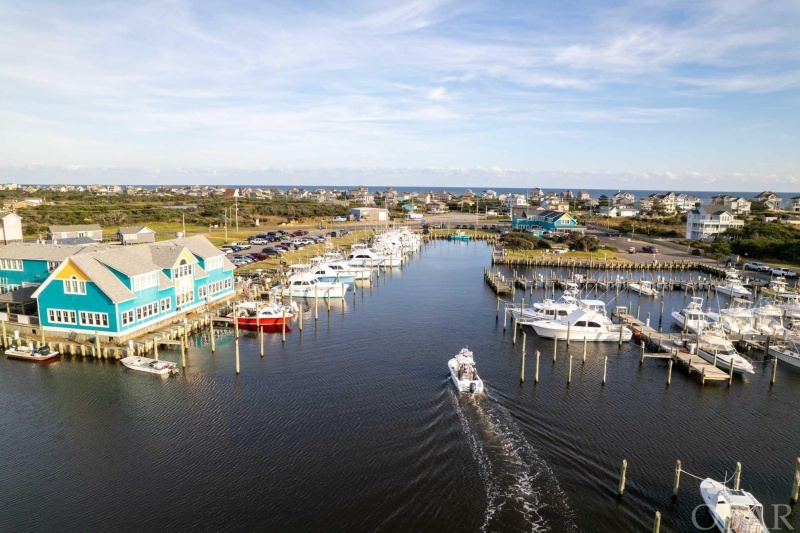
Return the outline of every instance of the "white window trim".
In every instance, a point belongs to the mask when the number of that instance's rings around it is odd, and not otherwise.
[[[73,310],[69,310],[49,308],[48,311],[48,322],[54,324],[77,324],[77,313]],[[62,318],[66,318],[66,320],[61,320],[57,319],[57,313],[63,313]]]
[[[79,311],[78,314],[80,325],[101,328],[109,328],[108,314],[104,313],[88,311]]]

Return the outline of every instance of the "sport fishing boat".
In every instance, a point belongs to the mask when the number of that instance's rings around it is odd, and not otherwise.
[[[785,311],[778,303],[777,301],[771,298],[766,298],[759,301],[757,306],[753,310],[753,325],[755,329],[762,334],[772,336],[782,336],[786,331],[783,322]]]
[[[333,268],[325,263],[319,263],[311,267],[310,272],[315,275],[320,281],[353,284],[356,278],[354,274]]]
[[[462,348],[458,354],[448,361],[448,367],[454,384],[459,392],[479,393],[483,393],[484,389],[484,385],[477,372],[474,362],[473,353],[466,348]]]
[[[676,324],[682,329],[696,333],[709,325],[711,321],[707,315],[702,309],[703,301],[703,297],[692,297],[690,302],[687,307],[679,311],[673,311],[671,314]]]
[[[453,234],[448,235],[448,240],[451,241],[469,241],[471,237],[462,230],[458,230]]]
[[[751,291],[744,287],[735,269],[730,269],[726,271],[726,278],[723,285],[715,285],[715,290],[720,293],[727,294],[733,297],[743,297],[752,295]]]
[[[574,295],[568,294],[566,290],[563,295],[557,300],[547,299],[524,308],[520,305],[512,305],[506,308],[519,325],[531,325],[533,321],[542,320],[556,320],[564,318],[579,307],[578,302]]]
[[[769,346],[769,355],[775,357],[781,361],[790,365],[796,368],[800,368],[800,338],[792,337],[787,337],[782,343]]]
[[[282,307],[274,303],[244,302],[236,306],[236,323],[241,326],[279,326],[285,323],[289,323],[294,316],[290,309]],[[233,312],[226,317],[233,318]]]
[[[764,522],[763,515],[763,505],[748,491],[730,489],[724,484],[707,477],[700,483],[700,493],[718,529],[723,532],[740,533],[770,533]]]
[[[658,291],[654,287],[652,281],[642,280],[637,281],[629,283],[628,286],[632,292],[636,292],[644,296],[658,296]]]
[[[309,272],[291,275],[288,279],[288,284],[275,285],[271,290],[272,294],[280,297],[309,298],[343,298],[349,285],[345,283],[333,283],[320,281],[315,275]]]
[[[32,342],[28,346],[15,344],[11,345],[4,351],[8,358],[32,361],[45,361],[53,359],[59,356],[59,352],[51,350],[47,345],[44,345],[39,348],[34,348]]]
[[[707,312],[706,315],[709,321],[715,321],[720,323],[725,331],[733,334],[744,335],[753,335],[761,333],[757,329],[753,327],[753,310],[751,301],[743,298],[733,298],[728,308],[722,309],[717,313]]]
[[[710,363],[714,364],[719,368],[723,370],[729,371],[732,364],[734,373],[739,374],[747,373],[754,374],[754,369],[750,360],[738,353],[730,340],[728,340],[722,328],[719,324],[712,324],[704,329],[698,334],[697,341],[697,355]]]
[[[784,277],[780,276],[771,280],[768,287],[762,288],[762,292],[773,296],[779,304],[788,319],[795,319],[800,318],[800,293],[790,289]]]
[[[169,362],[150,358],[135,356],[128,356],[119,361],[129,369],[160,375],[170,375],[179,373],[177,363]]]
[[[632,338],[632,331],[622,324],[614,324],[605,314],[605,303],[599,300],[579,300],[579,307],[567,316],[557,320],[545,320],[533,321],[530,325],[539,337],[562,340],[568,339],[578,341],[585,340],[591,342],[611,342],[620,340],[627,341]]]

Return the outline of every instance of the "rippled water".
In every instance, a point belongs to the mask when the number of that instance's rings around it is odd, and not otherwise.
[[[242,332],[240,377],[235,376],[232,334],[220,338],[215,355],[196,337],[184,373],[168,379],[131,372],[117,363],[67,358],[45,365],[0,359],[0,487],[0,531],[192,530],[341,531],[651,531],[654,511],[663,512],[662,532],[693,531],[692,509],[700,503],[696,480],[684,475],[678,499],[670,498],[674,464],[679,457],[689,472],[721,478],[740,460],[743,464],[742,485],[767,505],[788,503],[800,426],[794,401],[800,388],[800,374],[781,368],[774,388],[769,385],[769,367],[758,362],[756,376],[735,379],[733,384],[700,386],[698,379],[677,371],[666,388],[666,363],[652,360],[639,367],[637,346],[589,345],[586,364],[581,363],[583,344],[573,343],[573,382],[567,387],[568,350],[561,342],[554,365],[552,341],[541,341],[528,329],[526,384],[519,386],[521,335],[515,348],[495,315],[495,296],[482,281],[482,268],[489,265],[490,251],[484,244],[431,243],[403,269],[382,275],[373,286],[326,310],[321,306],[317,324],[308,309],[302,333],[295,327],[282,345],[279,333],[265,336],[265,358],[260,358],[258,335]],[[446,361],[465,344],[472,349],[489,393],[477,398],[457,394],[448,379]],[[657,324],[661,301],[631,296],[633,308]],[[620,500],[615,495],[621,458],[629,460],[627,493]],[[667,294],[663,315],[684,304],[683,293]],[[541,350],[539,385],[533,384],[535,350]],[[601,387],[602,361],[608,355],[608,385]],[[177,352],[162,351],[162,357],[178,360]]]

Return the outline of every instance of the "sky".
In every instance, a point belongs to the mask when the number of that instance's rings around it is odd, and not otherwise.
[[[263,184],[351,184],[413,186],[563,187],[743,191],[800,189],[800,4],[795,0],[483,1],[479,0],[387,2],[367,1],[76,1],[0,0],[0,183],[221,183],[235,178]]]

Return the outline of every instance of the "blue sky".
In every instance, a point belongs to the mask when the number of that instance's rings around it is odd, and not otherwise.
[[[320,177],[369,184],[483,186],[521,186],[709,190],[800,190],[800,3],[793,0],[654,1],[467,1],[358,2],[24,1],[0,0],[0,181],[65,181],[214,182],[235,174],[266,183],[322,183]]]

